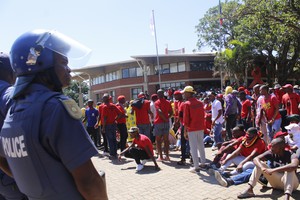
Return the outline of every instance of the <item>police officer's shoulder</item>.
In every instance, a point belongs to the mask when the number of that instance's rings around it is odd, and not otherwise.
[[[64,95],[60,95],[56,97],[66,110],[71,117],[75,119],[81,119],[82,115],[82,111],[81,110],[77,104],[74,100]]]

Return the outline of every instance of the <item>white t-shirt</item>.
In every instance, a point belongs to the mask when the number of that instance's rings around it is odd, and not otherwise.
[[[211,112],[212,110],[212,120],[215,120],[217,117],[220,109],[222,112],[222,106],[220,101],[216,99],[212,102]],[[217,124],[223,123],[224,121],[223,114],[214,122]]]

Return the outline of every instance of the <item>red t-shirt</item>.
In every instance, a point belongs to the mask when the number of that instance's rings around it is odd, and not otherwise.
[[[179,110],[182,103],[185,103],[182,101],[176,100],[174,103],[174,118],[176,119],[180,117],[179,114],[180,111]]]
[[[185,105],[185,102],[181,102],[180,106],[179,107],[179,115],[180,123],[183,124],[184,124],[183,121],[183,113]]]
[[[193,97],[194,98],[191,98],[185,102],[184,116],[183,119],[185,127],[186,127],[189,132],[194,131],[203,130],[205,129],[204,118],[205,113],[204,110],[204,106],[202,102]]]
[[[249,106],[251,109],[251,103],[249,99],[246,99],[246,100],[242,102],[241,114],[241,118],[243,119],[247,118],[247,117],[249,113],[249,109],[248,111]]]
[[[132,106],[132,108],[135,112],[136,116],[136,124],[150,124],[149,114],[150,106],[150,101],[146,100],[144,100],[144,102],[141,108],[140,109],[136,107]]]
[[[232,147],[235,149],[237,149],[240,145],[244,137],[245,136],[240,136],[242,137],[236,138],[231,139],[231,142],[238,141],[238,143]]]
[[[163,115],[168,119],[170,118],[168,116],[169,112],[172,112],[172,107],[170,102],[164,98],[161,99],[158,99],[155,103],[155,107],[157,111],[156,118],[155,116],[154,124],[165,123],[165,121],[160,117],[158,113],[158,109],[160,109],[161,110]]]
[[[152,154],[153,155],[149,155],[149,157],[153,156],[154,155],[153,152],[153,146],[149,138],[146,136],[142,134],[139,134],[140,138],[139,136],[139,139],[135,139],[134,137],[133,142],[133,144],[135,144],[140,148],[144,150],[145,150],[146,145],[147,146]]]
[[[124,117],[119,118],[117,121],[118,124],[126,123],[126,119],[125,116],[126,112],[123,106],[118,103],[117,105],[116,103],[117,108],[121,111],[124,116]]]
[[[240,155],[244,156],[245,157],[249,156],[253,151],[257,151],[256,152],[258,155],[263,153],[264,151],[265,153],[266,147],[265,142],[260,138],[258,138],[252,146],[248,147],[246,147],[242,144],[240,144],[241,150]]]
[[[107,104],[104,104],[103,109],[102,107],[102,112],[103,118],[106,117],[107,117],[106,122],[106,124],[114,124],[115,122],[116,117],[120,114],[122,114],[122,113],[117,107],[117,106],[111,103]]]
[[[300,102],[300,96],[298,94],[294,93],[290,93],[290,94],[287,93],[282,96],[282,103],[286,109],[287,111],[287,115],[296,114],[300,114],[300,112],[298,108],[298,106]]]
[[[99,105],[98,108],[99,113],[100,123],[103,124],[103,120],[104,120],[102,112],[103,110],[103,106],[106,104],[103,103]]]
[[[275,110],[275,105],[278,105],[279,107],[279,102],[277,98],[275,97],[277,96],[271,95],[267,98],[268,99],[264,98],[262,99],[261,104],[263,110],[265,111],[267,120],[271,120],[274,114]],[[276,115],[275,120],[280,119],[281,117],[280,113],[278,111],[277,117]]]

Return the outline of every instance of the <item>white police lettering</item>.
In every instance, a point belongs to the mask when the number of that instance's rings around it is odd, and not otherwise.
[[[11,138],[1,137],[2,145],[3,145],[3,149],[5,153],[5,155],[9,157],[16,158],[24,157],[28,156],[27,152],[25,148],[24,140],[24,136],[22,135],[17,137]]]

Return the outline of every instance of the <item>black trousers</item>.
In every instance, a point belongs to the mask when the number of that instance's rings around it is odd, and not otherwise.
[[[146,151],[139,148],[134,147],[130,147],[132,148],[129,148],[129,150],[125,152],[124,156],[128,158],[133,158],[137,164],[141,164],[141,160],[149,159],[150,158],[148,154],[147,155]]]
[[[119,131],[120,135],[120,148],[122,152],[125,148],[126,150],[127,137],[128,139],[127,127],[125,123],[119,123],[121,124],[117,124],[117,127]]]
[[[232,130],[236,125],[236,116],[238,115],[234,114],[229,114],[231,115],[228,115],[226,122],[226,129],[227,139],[230,140],[232,139]]]
[[[108,149],[108,144],[106,136],[104,132],[102,131],[101,132],[101,133],[103,140],[104,152],[109,152]],[[102,126],[101,125],[101,130],[102,130]]]
[[[93,127],[87,127],[87,131],[91,137],[94,142],[94,145],[97,146],[98,144],[97,145],[98,141],[98,132],[99,132],[98,128],[96,129]]]

